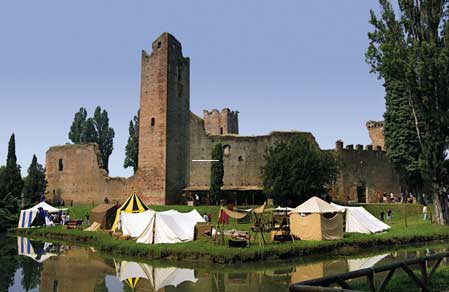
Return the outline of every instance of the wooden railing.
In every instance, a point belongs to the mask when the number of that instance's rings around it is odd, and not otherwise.
[[[428,284],[431,277],[444,258],[449,258],[449,252],[436,254],[413,259],[409,259],[398,262],[358,270],[346,273],[309,280],[294,284],[290,286],[290,292],[302,292],[306,291],[315,292],[352,292],[357,291],[346,281],[358,278],[365,277],[366,279],[367,286],[370,292],[381,292],[385,290],[396,270],[402,269],[421,290],[426,292],[429,291]],[[374,279],[375,274],[383,273],[387,271],[386,275],[377,287],[376,287]],[[418,266],[420,272],[417,274],[412,270],[411,266]],[[427,268],[433,260],[433,264],[428,272]],[[327,288],[330,286],[335,286],[337,285],[342,288]]]

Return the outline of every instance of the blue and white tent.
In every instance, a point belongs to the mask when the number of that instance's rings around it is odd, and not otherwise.
[[[68,210],[66,209],[58,209],[50,205],[45,202],[40,202],[40,203],[29,209],[25,210],[21,210],[18,224],[18,228],[28,228],[30,227],[38,212],[39,208],[41,208],[48,213],[57,213],[61,210]]]

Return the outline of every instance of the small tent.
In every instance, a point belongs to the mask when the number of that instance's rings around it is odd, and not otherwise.
[[[140,213],[148,210],[149,209],[143,202],[138,195],[134,193],[134,194],[129,197],[123,204],[119,209],[118,207],[116,214],[114,222],[112,226],[112,230],[116,230],[119,221],[120,215],[121,212],[130,213]]]
[[[154,215],[147,225],[147,226],[137,239],[138,243],[156,244],[163,243],[177,243],[194,240],[194,235],[195,225],[199,222],[205,222],[199,213],[195,210],[187,213],[183,213],[173,210],[161,212],[154,212]]]
[[[345,230],[346,232],[363,233],[376,233],[386,231],[391,228],[391,227],[378,219],[370,213],[363,207],[346,207],[331,203],[335,207],[346,213],[346,223]]]
[[[154,291],[158,291],[163,288],[168,286],[172,286],[176,287],[180,284],[187,281],[196,283],[198,280],[194,274],[194,270],[190,269],[184,269],[172,267],[160,268],[153,267],[147,264],[141,263],[123,261],[119,264],[115,263],[116,267],[116,274],[120,281],[124,281],[131,289],[135,289],[141,279],[145,279],[149,281]]]
[[[343,220],[341,211],[337,208],[317,197],[313,197],[308,200],[294,209],[289,213],[290,219],[290,228],[291,234],[303,240],[331,240],[343,238]]]
[[[117,211],[117,206],[114,204],[101,204],[93,208],[90,212],[90,221],[92,222],[96,222],[101,224],[100,228],[103,229],[111,229],[115,219]]]
[[[18,224],[18,228],[29,228],[34,220],[39,210],[39,208],[41,208],[48,213],[57,213],[62,210],[67,210],[67,208],[63,209],[59,209],[54,207],[50,205],[45,202],[41,202],[29,209],[23,210],[21,210]]]

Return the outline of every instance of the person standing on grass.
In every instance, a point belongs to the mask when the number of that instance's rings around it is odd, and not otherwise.
[[[423,214],[423,218],[425,222],[426,221],[428,217],[428,210],[427,205],[424,205],[422,210]]]
[[[383,210],[380,212],[380,219],[383,223],[385,221],[385,217],[384,219],[385,214]]]
[[[392,211],[390,208],[387,212],[387,221],[390,222],[391,222],[392,218]]]

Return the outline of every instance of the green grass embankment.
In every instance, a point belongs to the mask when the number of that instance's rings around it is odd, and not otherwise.
[[[187,261],[219,263],[233,263],[266,260],[281,260],[306,255],[321,254],[328,253],[349,255],[362,249],[384,246],[388,246],[392,249],[398,245],[436,240],[449,240],[449,227],[436,225],[422,220],[421,206],[407,205],[407,228],[403,215],[403,205],[397,204],[373,204],[364,206],[378,218],[377,212],[384,208],[393,210],[393,219],[391,223],[392,229],[388,232],[380,234],[345,234],[345,239],[332,241],[296,241],[292,243],[268,243],[262,248],[255,244],[247,248],[230,248],[226,245],[219,245],[206,238],[196,241],[177,244],[161,244],[155,245],[139,244],[131,240],[118,240],[103,232],[87,232],[80,230],[67,230],[60,227],[46,228],[34,228],[16,231],[18,233],[29,237],[60,240],[90,245],[103,252],[119,255],[133,256],[151,259],[187,260]],[[201,206],[197,207],[179,206],[151,206],[158,211],[173,209],[185,212],[196,208],[201,214],[209,212],[212,216],[212,224],[216,223],[219,208],[215,206]],[[74,219],[79,213],[82,219],[88,209],[84,206],[77,206],[69,209]],[[241,230],[248,230],[251,224],[239,224],[231,219],[227,229],[235,228]],[[267,233],[264,238],[269,238]]]

